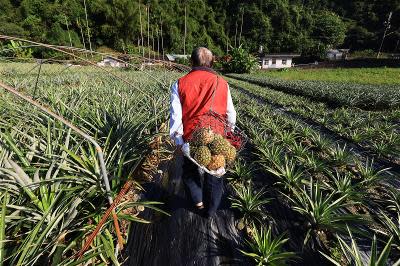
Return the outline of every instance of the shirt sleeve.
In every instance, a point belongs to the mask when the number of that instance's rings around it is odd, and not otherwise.
[[[236,112],[233,103],[229,86],[228,84],[227,106],[227,119],[230,124],[235,125],[236,123]]]
[[[183,133],[182,114],[182,108],[180,100],[178,86],[178,82],[176,82],[172,85],[171,89],[170,106],[170,135],[171,139],[175,142],[175,145],[180,145],[184,144],[183,137],[182,138]]]

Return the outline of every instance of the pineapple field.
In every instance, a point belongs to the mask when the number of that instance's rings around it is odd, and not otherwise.
[[[259,265],[290,262],[312,265],[332,264],[337,265],[390,265],[399,263],[399,232],[400,218],[399,199],[400,110],[397,106],[398,87],[375,86],[370,92],[364,88],[363,109],[350,103],[362,85],[356,85],[354,91],[351,84],[340,84],[335,88],[348,88],[342,93],[331,91],[329,87],[295,86],[286,82],[287,90],[275,86],[276,82],[286,84],[284,80],[264,81],[250,75],[228,75],[239,114],[241,127],[246,128],[251,140],[249,159],[239,162],[230,179],[236,192],[232,199],[232,207],[242,212],[241,227],[248,227],[250,238],[243,253]],[[392,103],[382,110],[368,110],[378,101],[376,92],[380,89]],[[336,105],[324,98],[328,94],[337,100]],[[344,104],[343,95],[347,95],[348,104]],[[305,92],[300,95],[295,91],[300,88]]]
[[[226,75],[238,116],[238,126],[248,135],[248,141],[240,153],[220,135],[206,131],[200,132],[193,145],[193,153],[196,160],[211,170],[229,164],[222,207],[213,221],[201,217],[183,203],[188,200],[179,178],[179,156],[174,156],[174,148],[168,136],[170,86],[185,73],[183,66],[173,68],[165,64],[132,65],[122,68],[101,67],[90,64],[90,53],[70,64],[54,60],[32,61],[0,59],[0,265],[194,265],[357,265],[400,265],[400,97],[397,85],[366,85],[324,82],[272,80],[254,75]],[[20,95],[30,96],[25,100],[5,88],[12,88]],[[44,109],[31,105],[32,101],[40,104]]]
[[[82,265],[88,262],[96,264],[120,264],[116,244],[116,233],[111,219],[106,221],[99,234],[82,257],[76,257],[76,253],[82,249],[86,239],[95,228],[108,208],[107,195],[94,145],[63,123],[2,89],[0,95],[0,182],[1,200],[0,261],[6,265]],[[111,189],[111,197],[115,197],[130,179],[135,182],[117,207],[117,214],[124,239],[129,233],[127,224],[131,222],[149,222],[139,217],[139,213],[146,207],[158,210],[159,202],[147,202],[140,200],[140,182],[151,179],[159,161],[168,158],[169,154],[157,148],[167,129],[169,89],[172,82],[182,74],[163,70],[145,71],[130,71],[112,70],[111,74],[90,66],[70,68],[57,64],[42,64],[39,81],[34,63],[11,63],[2,61],[0,65],[1,82],[17,89],[69,121],[92,138],[102,147]]]

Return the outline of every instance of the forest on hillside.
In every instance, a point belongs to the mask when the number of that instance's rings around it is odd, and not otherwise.
[[[252,0],[248,1],[226,0],[62,0],[0,0],[0,34],[24,37],[40,42],[89,48],[97,48],[105,46],[122,51],[130,51],[139,45],[150,47],[154,50],[177,53],[186,53],[196,46],[207,46],[218,54],[224,54],[228,47],[241,45],[253,52],[257,51],[261,44],[266,52],[297,52],[306,55],[319,54],[328,47],[344,47],[353,50],[378,50],[385,28],[388,28],[383,51],[390,52],[398,51],[400,35],[400,0],[366,0],[362,1],[336,0]],[[385,26],[391,12],[390,28]]]

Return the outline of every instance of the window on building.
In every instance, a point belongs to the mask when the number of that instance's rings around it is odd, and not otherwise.
[[[282,65],[286,65],[287,63],[287,59],[282,59]]]
[[[276,59],[272,59],[272,65],[276,65]]]

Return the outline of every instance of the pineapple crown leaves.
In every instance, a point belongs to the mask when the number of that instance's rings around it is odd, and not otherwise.
[[[362,215],[347,214],[345,207],[349,205],[346,201],[346,195],[337,197],[338,193],[334,192],[323,193],[318,182],[314,182],[311,178],[308,189],[305,187],[302,189],[292,189],[293,195],[289,196],[283,193],[282,194],[293,204],[291,209],[305,216],[309,221],[314,229],[318,228],[321,229],[326,229],[343,231],[348,223],[364,223],[368,221]]]
[[[268,166],[267,171],[271,173],[280,178],[280,181],[278,181],[278,184],[282,184],[287,188],[290,190],[293,186],[299,186],[303,181],[305,177],[305,172],[295,164],[293,160],[288,158],[286,155],[284,158],[284,163],[277,162],[273,162],[273,166],[272,167]]]
[[[351,231],[347,225],[347,231],[350,237],[351,243],[349,244],[339,236],[336,236],[339,242],[339,246],[347,261],[347,262],[357,266],[364,266],[366,261],[363,261],[360,249],[355,240]],[[371,256],[369,257],[368,266],[384,266],[389,264],[388,259],[391,251],[391,247],[393,236],[388,240],[380,254],[378,253],[377,244],[377,239],[375,234],[372,241],[371,250]],[[339,261],[320,251],[318,252],[322,255],[332,263],[338,266],[342,265],[341,261]],[[392,265],[400,266],[400,259],[399,259]]]
[[[374,185],[381,180],[385,178],[384,174],[388,172],[390,168],[386,168],[378,170],[374,168],[374,162],[373,160],[369,161],[368,158],[364,166],[360,161],[356,162],[357,169],[362,180],[360,185],[364,185],[369,187]]]
[[[266,192],[263,189],[257,192],[254,191],[251,182],[247,185],[245,183],[234,186],[234,190],[236,195],[233,197],[229,197],[231,204],[232,208],[237,209],[242,212],[246,220],[250,219],[251,220],[261,222],[263,216],[265,216],[261,208],[265,205],[269,203],[272,199],[264,198]]]
[[[250,251],[239,250],[241,253],[251,258],[259,265],[284,265],[288,261],[293,259],[297,257],[294,252],[287,252],[283,251],[283,246],[289,239],[283,234],[273,238],[272,233],[271,226],[266,229],[262,226],[259,230],[253,225],[254,228],[251,240],[247,240],[246,243]]]

